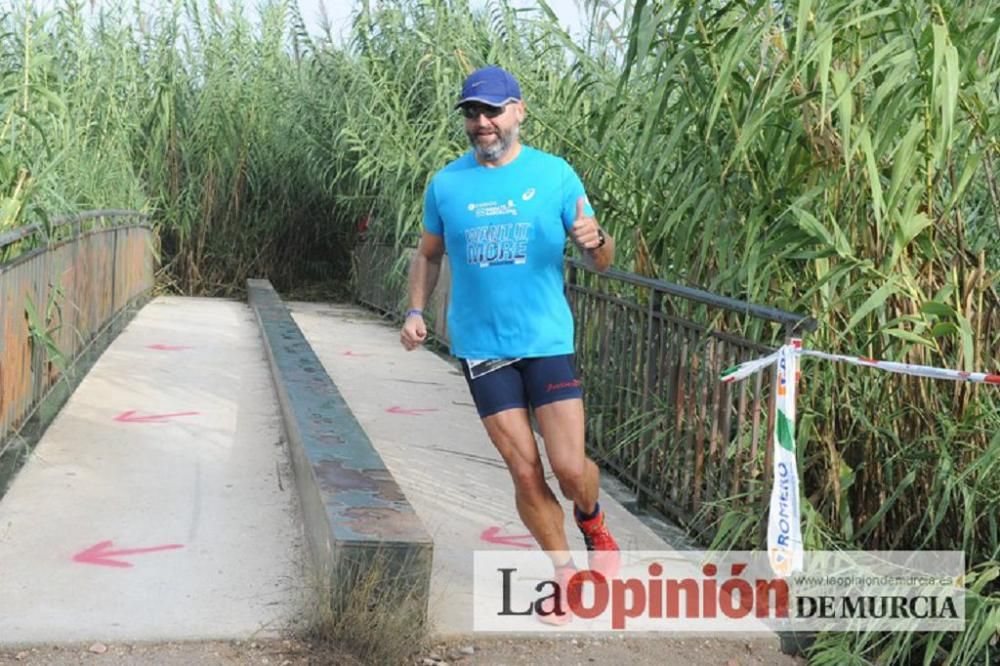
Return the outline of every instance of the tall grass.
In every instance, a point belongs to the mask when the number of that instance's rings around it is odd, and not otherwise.
[[[532,144],[564,154],[581,172],[603,222],[620,238],[624,265],[641,272],[816,316],[822,326],[806,343],[815,348],[963,369],[999,370],[1000,300],[998,293],[1000,198],[996,177],[1000,120],[1000,2],[867,2],[856,0],[775,2],[585,3],[596,21],[582,46],[567,37],[548,11],[519,12],[495,3],[484,17],[470,18],[466,3],[397,1],[362,9],[355,28],[355,57],[323,53],[318,60],[350,105],[328,111],[329,124],[341,128],[331,149],[344,160],[331,183],[362,210],[375,210],[381,235],[401,239],[419,228],[419,194],[430,173],[465,148],[451,105],[462,75],[489,61],[509,67],[520,77],[530,108],[524,136]],[[995,656],[1000,603],[996,581],[1000,559],[1000,400],[995,387],[937,383],[806,361],[799,427],[809,547],[962,549],[968,557],[972,587],[969,630],[959,637],[936,634],[899,637],[831,635],[817,644],[816,661],[860,660],[976,663]],[[717,542],[753,547],[761,542],[760,506],[732,497],[718,524]]]
[[[141,208],[146,200],[130,157],[131,141],[118,127],[124,96],[108,95],[107,83],[124,78],[115,74],[114,63],[105,61],[98,52],[80,53],[73,47],[77,41],[84,42],[76,6],[56,15],[28,11],[31,5],[23,5],[0,14],[0,230],[86,208],[110,207]]]
[[[110,206],[150,210],[160,228],[165,262],[159,278],[166,287],[182,293],[224,295],[240,292],[247,277],[265,275],[286,290],[303,283],[344,280],[357,221],[340,218],[330,191],[321,184],[323,170],[304,167],[308,145],[326,137],[308,133],[305,121],[310,96],[317,94],[315,71],[308,66],[310,43],[295,4],[277,0],[260,5],[253,21],[239,3],[164,2],[149,11],[148,4],[110,3],[95,9],[91,2],[65,0],[46,13],[27,0],[0,17],[0,230],[81,209]]]
[[[308,35],[292,3],[268,2],[255,23],[238,8],[179,1],[145,13],[123,5],[95,12],[72,0],[43,16],[23,2],[0,19],[0,229],[87,206],[147,207],[161,224],[165,259],[162,281],[185,293],[234,294],[248,274],[268,275],[280,287],[343,276],[359,222],[377,236],[403,242],[419,229],[422,190],[430,174],[467,145],[452,105],[463,75],[483,63],[498,63],[517,73],[528,101],[525,141],[563,155],[580,171],[603,223],[619,238],[621,267],[816,316],[821,325],[808,347],[969,370],[1000,371],[1000,250],[1000,0],[891,1],[835,0],[659,2],[583,2],[592,26],[583,41],[566,36],[543,1],[531,12],[496,2],[476,13],[462,0],[359,2],[348,47]],[[1000,567],[1000,399],[996,387],[936,383],[806,360],[803,369],[799,430],[808,547],[962,549],[970,562],[970,628],[961,635],[826,636],[817,644],[816,661],[975,663],[994,657],[1000,602],[996,578]],[[735,496],[722,507],[716,541],[745,547],[760,544],[760,506]]]

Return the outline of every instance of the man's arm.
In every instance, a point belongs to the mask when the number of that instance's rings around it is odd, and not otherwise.
[[[422,313],[437,283],[441,262],[445,249],[443,237],[424,231],[418,248],[411,262],[409,273],[409,309],[400,336],[401,342],[407,350],[412,350],[426,340],[427,332]]]
[[[411,262],[409,276],[409,296],[410,308],[423,310],[435,287],[439,276],[441,261],[444,254],[444,248],[443,237],[424,231],[418,248]]]
[[[615,242],[612,236],[600,228],[594,217],[586,215],[584,211],[585,203],[585,197],[580,197],[577,201],[576,218],[570,230],[571,236],[581,251],[583,262],[587,267],[597,271],[602,272],[611,266],[614,256]],[[602,235],[604,240],[602,245],[601,239]]]
[[[605,242],[603,246],[590,249],[581,249],[583,263],[589,268],[599,272],[603,272],[609,268],[613,262],[615,251],[615,242],[612,236],[602,229],[605,238]]]

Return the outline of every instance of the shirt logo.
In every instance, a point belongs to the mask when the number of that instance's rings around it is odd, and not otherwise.
[[[478,203],[472,203],[468,204],[467,209],[474,214],[476,218],[508,215],[517,217],[518,213],[514,200],[509,200],[504,203],[493,201]]]
[[[523,201],[529,201],[534,197],[536,192],[535,188],[530,188],[524,192],[521,197]]]
[[[476,265],[483,268],[496,265],[517,264],[524,264],[528,256],[528,242],[532,235],[532,225],[521,223],[509,223],[469,228],[465,232],[467,264]]]

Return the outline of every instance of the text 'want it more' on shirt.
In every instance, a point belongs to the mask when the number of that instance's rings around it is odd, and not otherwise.
[[[471,150],[436,173],[425,191],[423,225],[426,232],[443,237],[451,268],[451,298],[448,310],[448,331],[452,354],[458,358],[477,359],[553,356],[573,353],[574,327],[571,313],[564,293],[563,260],[567,235],[576,217],[577,199],[586,196],[581,180],[569,164],[561,158],[525,145],[513,161],[500,167],[484,167],[477,162]],[[594,215],[589,203],[585,207],[586,215]]]

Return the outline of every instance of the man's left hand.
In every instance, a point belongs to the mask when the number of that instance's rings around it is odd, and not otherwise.
[[[579,247],[589,250],[597,248],[600,244],[600,240],[598,232],[599,226],[595,218],[584,213],[586,197],[579,197],[577,201],[576,214],[575,220],[570,230],[571,235],[574,241]]]

